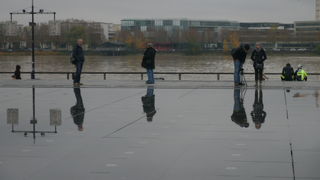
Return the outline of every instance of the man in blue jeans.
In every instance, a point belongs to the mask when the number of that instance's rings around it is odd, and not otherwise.
[[[83,44],[83,40],[78,38],[77,43],[73,50],[72,55],[75,60],[74,64],[76,68],[76,70],[75,74],[73,78],[74,82],[74,86],[78,86],[83,85],[80,82],[81,76],[83,65],[85,60],[84,53],[82,46]]]
[[[149,43],[148,42],[147,47],[144,53],[143,59],[141,65],[141,66],[147,70],[148,81],[147,79],[146,84],[154,84],[154,75],[153,71],[155,68],[155,60],[156,50],[153,48],[151,43]]]
[[[232,50],[232,52],[231,52],[234,62],[234,80],[235,86],[244,85],[241,81],[240,83],[240,74],[242,70],[243,65],[245,62],[247,54],[250,48],[250,45],[246,44],[245,45],[241,45],[237,48]]]

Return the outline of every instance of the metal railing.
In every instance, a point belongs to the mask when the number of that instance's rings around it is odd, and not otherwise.
[[[185,75],[216,75],[216,80],[221,80],[221,75],[233,75],[233,72],[156,72],[153,74],[166,75],[177,75],[179,80],[182,80],[182,76]],[[142,80],[144,79],[144,75],[146,75],[146,72],[82,72],[82,74],[97,75],[103,75],[103,79],[106,80],[108,74],[109,75],[140,75],[140,79]],[[74,72],[35,72],[35,74],[39,74],[56,75],[66,75],[66,77],[69,81],[70,77]],[[268,76],[269,75],[273,76],[277,75],[280,79],[281,73],[263,73]],[[320,73],[308,73],[309,76],[320,76]],[[13,74],[13,72],[0,72],[0,74]],[[21,72],[21,74],[31,74],[31,72]],[[254,73],[243,73],[246,75],[254,75]]]

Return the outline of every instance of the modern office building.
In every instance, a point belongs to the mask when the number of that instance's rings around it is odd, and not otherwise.
[[[234,30],[239,29],[239,23],[235,21],[222,21],[200,20],[178,19],[125,19],[121,20],[121,30],[128,31],[143,31],[141,32],[160,30],[164,30],[168,32],[175,30],[188,30],[193,29],[201,31],[202,30],[208,29],[212,30],[217,31],[220,29],[227,29]]]
[[[320,21],[297,21],[294,23],[295,31],[296,33],[303,32],[319,32],[320,30]]]
[[[239,24],[241,29],[256,30],[266,30],[270,29],[287,30],[293,30],[294,26],[294,24],[288,24],[273,22],[244,22]]]

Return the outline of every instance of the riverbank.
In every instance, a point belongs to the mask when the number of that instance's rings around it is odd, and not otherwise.
[[[195,56],[230,56],[230,53],[226,52],[216,51],[210,51],[202,52],[198,54],[188,54],[184,52],[161,52],[161,51],[157,53],[160,54],[169,55],[186,56],[190,57]],[[140,55],[144,52],[141,51],[129,52],[116,53],[100,51],[86,51],[86,55],[93,56],[123,56]],[[315,52],[303,52],[297,51],[293,52],[289,51],[283,51],[281,52],[266,52],[269,54],[267,55],[285,56],[316,56],[316,57],[320,56],[320,54],[319,54]],[[35,55],[38,56],[57,56],[61,55],[62,56],[70,55],[70,51],[35,51]],[[0,51],[0,56],[26,56],[31,55],[31,51]]]

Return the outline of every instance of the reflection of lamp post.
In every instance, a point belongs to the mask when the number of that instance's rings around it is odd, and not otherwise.
[[[33,100],[33,116],[31,120],[30,121],[30,125],[31,123],[33,127],[32,130],[16,130],[14,129],[14,125],[18,125],[19,123],[19,110],[17,109],[7,109],[7,124],[11,124],[12,126],[11,132],[14,133],[24,133],[24,137],[25,136],[29,135],[27,134],[32,132],[34,141],[35,141],[36,137],[36,134],[41,134],[39,135],[43,136],[47,133],[53,133],[57,134],[57,126],[60,126],[62,122],[61,117],[61,110],[57,109],[50,109],[50,126],[54,126],[54,131],[37,131],[36,128],[37,121],[35,117],[35,89],[33,86],[32,90]]]
[[[32,66],[31,79],[35,79],[35,39],[34,28],[36,24],[35,25],[34,19],[34,15],[37,14],[53,14],[54,16],[54,20],[55,22],[55,18],[56,12],[46,12],[42,9],[39,10],[39,12],[35,12],[34,9],[34,0],[32,0],[32,3],[31,12],[27,12],[24,8],[22,11],[23,12],[10,12],[10,18],[12,23],[12,16],[13,14],[20,15],[31,14],[32,16],[32,22],[29,23],[29,24],[32,28]]]

